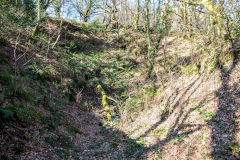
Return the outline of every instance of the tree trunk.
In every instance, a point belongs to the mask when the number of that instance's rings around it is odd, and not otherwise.
[[[41,4],[40,0],[37,0],[37,23],[32,34],[32,37],[34,37],[38,34],[39,30],[39,27],[41,19]]]
[[[113,29],[117,28],[117,24],[116,15],[117,10],[116,5],[116,0],[112,0],[112,4],[113,2],[112,6],[113,4],[111,12],[111,18],[112,22],[111,25],[112,23],[112,28],[115,28]]]
[[[104,3],[104,11],[103,24],[105,23],[106,19],[106,8],[107,0],[105,0]]]
[[[146,36],[148,44],[148,51],[147,55],[148,63],[148,72],[147,77],[150,78],[152,73],[153,68],[153,64],[151,60],[151,48],[150,33],[150,29],[149,31],[150,25],[150,21],[149,6],[150,0],[145,0],[146,16],[146,21],[145,19],[146,27]]]
[[[138,24],[140,13],[140,0],[137,0],[137,14],[133,25],[136,30],[138,26]]]

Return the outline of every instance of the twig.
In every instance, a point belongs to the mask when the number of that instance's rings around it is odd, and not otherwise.
[[[51,42],[53,38],[55,35],[55,33],[53,33],[52,37],[50,34],[52,33],[49,33],[49,38],[50,36],[48,43],[47,52],[46,53],[46,57],[48,57],[49,49],[50,51]]]
[[[60,38],[61,35],[62,25],[63,20],[61,18],[60,27],[60,28],[58,32],[58,36],[56,40],[52,46],[52,49],[54,49],[54,48],[58,42]]]
[[[62,111],[61,109],[61,112],[65,113],[69,115],[70,115],[81,123],[81,122],[76,116],[72,114],[67,112],[68,111]]]
[[[27,50],[20,56],[15,60],[17,61],[23,57],[24,56],[25,56],[28,51],[28,47]]]
[[[109,97],[107,96],[106,98],[115,102],[116,103],[117,103],[119,102],[111,97]]]
[[[14,67],[15,77],[16,75],[16,69],[17,61],[16,52],[19,41],[19,38],[21,33],[19,32],[18,34],[14,48],[14,56],[13,54],[14,58]]]
[[[25,63],[24,62],[23,66],[27,65],[32,59],[30,59]]]

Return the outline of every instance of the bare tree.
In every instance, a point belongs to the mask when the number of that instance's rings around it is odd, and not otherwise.
[[[136,30],[138,25],[140,14],[140,0],[136,0],[137,2],[137,12],[135,20],[133,25]]]
[[[74,8],[78,13],[83,21],[84,22],[88,22],[91,16],[95,13],[96,9],[96,0],[72,0],[72,3]]]

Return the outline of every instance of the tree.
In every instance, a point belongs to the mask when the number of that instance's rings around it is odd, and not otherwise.
[[[53,3],[53,7],[57,18],[60,18],[61,16],[61,9],[63,8],[64,4],[64,0],[55,0]]]
[[[117,28],[117,23],[118,25],[116,15],[118,11],[117,7],[118,3],[117,5],[117,0],[104,0],[104,4],[103,5],[99,3],[96,3],[97,7],[104,11],[105,19],[104,17],[104,22],[106,22],[106,21],[105,17],[108,13],[109,17],[108,23],[112,25],[112,28]]]
[[[41,19],[41,7],[42,9],[41,5],[42,7],[40,0],[37,0],[37,23],[32,34],[33,38],[34,37],[38,34],[39,30],[39,27]]]
[[[148,51],[147,55],[148,59],[148,78],[150,77],[153,69],[153,62],[151,60],[151,47],[150,32],[150,19],[149,6],[150,0],[145,0],[146,17],[145,23],[146,29],[146,36],[148,44]]]
[[[24,10],[27,16],[33,19],[34,19],[35,15],[35,6],[34,1],[30,0],[23,0]]]
[[[116,18],[117,8],[117,0],[112,0],[112,5],[110,14],[111,16],[111,20],[112,22],[111,23],[113,28],[117,28],[117,22]]]
[[[77,12],[78,12],[80,16],[83,21],[84,22],[88,22],[88,21],[93,14],[95,13],[96,7],[96,0],[72,0],[73,7],[74,7]]]
[[[53,0],[37,0],[37,23],[32,34],[32,37],[34,37],[38,34],[39,30],[39,26],[42,20],[43,14],[44,13],[45,13],[51,2],[55,1]]]
[[[140,15],[140,0],[136,0],[137,2],[137,12],[135,20],[133,25],[135,29],[137,29]]]
[[[219,36],[222,36],[224,32],[223,30],[224,28],[224,21],[222,17],[223,13],[222,4],[225,2],[222,0],[220,0],[218,4],[213,0],[206,0],[200,1],[196,0],[192,2],[188,0],[179,0],[185,3],[187,3],[193,5],[202,5],[208,10],[207,14],[210,14],[213,18],[213,24],[217,26],[217,32]]]

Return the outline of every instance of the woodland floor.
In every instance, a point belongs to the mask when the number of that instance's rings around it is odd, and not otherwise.
[[[147,107],[138,113],[133,120],[104,122],[105,116],[104,111],[100,104],[99,106],[89,110],[79,110],[79,104],[75,103],[69,104],[60,104],[58,108],[60,116],[56,121],[64,121],[64,124],[57,125],[58,134],[50,130],[46,131],[45,126],[38,123],[37,122],[29,126],[20,125],[14,122],[4,128],[0,133],[0,147],[3,160],[5,155],[11,155],[14,151],[13,159],[91,159],[162,159],[166,160],[183,159],[200,159],[229,160],[240,159],[240,88],[239,84],[240,78],[240,66],[237,62],[236,58],[227,66],[223,66],[212,73],[207,73],[203,71],[189,75],[184,74],[170,73],[172,78],[164,86],[160,95],[155,97],[149,104],[146,101]],[[176,54],[181,57],[187,57],[196,54],[201,54],[201,52],[191,50],[190,46],[203,43],[197,40],[193,44],[182,38],[171,37],[168,39],[167,54]],[[101,101],[101,97],[96,97],[96,95],[91,95],[92,91],[83,91],[83,98],[88,99]],[[52,93],[54,98],[65,99],[54,88],[54,84],[49,84]],[[116,46],[104,51],[110,53],[120,51]],[[47,115],[52,114],[47,110],[40,106],[39,111]],[[0,82],[0,96],[3,96],[4,84]],[[161,84],[161,75],[157,75],[156,84]],[[0,51],[7,52],[6,46],[0,45]],[[13,101],[19,101],[11,97],[4,105]],[[72,129],[73,135],[69,134],[69,126],[75,126]],[[155,68],[156,74],[161,67],[156,64]],[[0,67],[1,73],[4,73],[4,68]],[[58,135],[68,135],[67,137]]]

